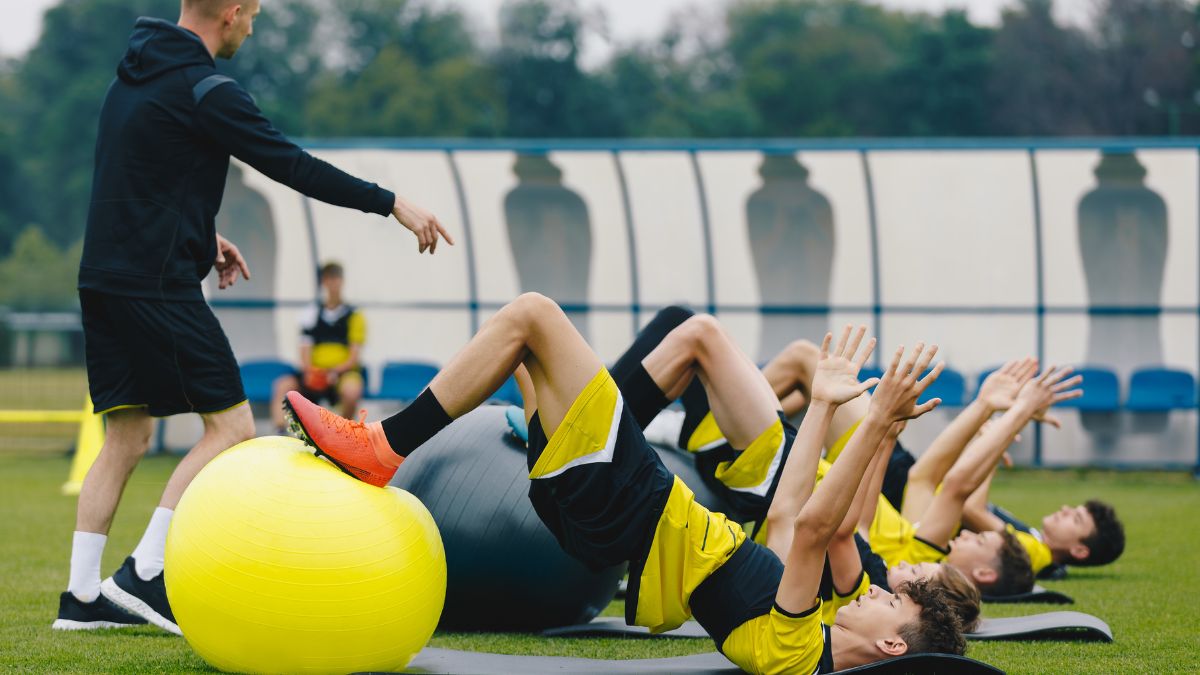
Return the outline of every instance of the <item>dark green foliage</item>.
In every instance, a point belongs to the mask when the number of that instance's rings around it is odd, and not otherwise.
[[[959,10],[937,15],[894,11],[867,0],[738,0],[680,16],[655,38],[617,44],[605,63],[584,67],[583,47],[606,35],[602,17],[585,11],[577,0],[508,0],[500,10],[498,40],[482,40],[470,18],[452,4],[430,0],[269,0],[239,55],[218,66],[242,82],[277,126],[293,137],[693,137],[1155,135],[1199,132],[1200,28],[1195,0],[1098,0],[1094,25],[1081,29],[1055,20],[1053,0],[1019,0],[994,28],[974,25]],[[42,37],[25,57],[0,63],[0,260],[11,252],[17,234],[35,222],[58,247],[68,246],[82,235],[89,195],[97,112],[137,15],[176,18],[179,0],[66,0],[46,13]]]

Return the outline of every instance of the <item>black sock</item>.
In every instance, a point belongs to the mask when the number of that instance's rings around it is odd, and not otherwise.
[[[426,388],[411,404],[399,412],[381,422],[385,436],[392,449],[401,457],[406,457],[414,450],[423,444],[453,421],[437,400],[430,389]]]
[[[644,429],[670,402],[640,362],[619,387],[626,404],[638,425]]]
[[[681,449],[686,449],[691,437],[698,427],[700,423],[710,411],[710,406],[705,389],[698,378],[694,378],[680,398],[685,410],[685,417],[678,442]]]
[[[695,314],[691,310],[677,306],[670,306],[660,311],[639,333],[632,344],[613,366],[610,371],[634,417],[640,427],[644,428],[669,402],[647,373],[642,362],[665,338],[670,332]]]
[[[632,375],[636,368],[640,367],[642,362],[665,338],[669,333],[695,314],[691,310],[678,306],[670,306],[658,312],[654,318],[643,328],[630,346],[611,368],[610,373],[619,385],[627,378]]]

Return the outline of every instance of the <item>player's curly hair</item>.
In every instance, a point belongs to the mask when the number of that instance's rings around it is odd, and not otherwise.
[[[976,628],[979,622],[980,612],[981,594],[977,586],[972,582],[961,572],[949,564],[940,564],[938,573],[932,576],[929,580],[932,586],[941,589],[948,603],[959,617],[963,632],[971,632]]]
[[[899,584],[897,592],[906,596],[921,607],[920,613],[917,619],[900,626],[899,635],[908,646],[908,653],[941,653],[961,655],[965,652],[966,643],[958,613],[954,607],[947,599],[943,589],[927,580],[916,580]]]
[[[1125,546],[1125,536],[1122,522],[1117,518],[1113,505],[1097,500],[1089,500],[1084,504],[1095,524],[1095,530],[1080,542],[1089,548],[1089,555],[1083,559],[1073,559],[1070,564],[1081,566],[1096,566],[1111,563],[1122,554]]]

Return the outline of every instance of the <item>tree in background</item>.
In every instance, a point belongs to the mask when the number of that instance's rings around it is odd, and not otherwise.
[[[1017,7],[1004,12],[1001,25],[996,34],[992,77],[988,85],[991,111],[989,128],[1001,135],[1090,135],[1101,133],[1104,124],[1097,118],[1097,109],[1108,104],[1097,100],[1100,51],[1082,30],[1058,25],[1052,14],[1052,0],[1022,0]]]
[[[500,46],[493,60],[507,113],[506,135],[514,137],[552,137],[617,136],[621,130],[613,102],[599,81],[581,68],[579,58],[582,41],[586,33],[594,28],[575,3],[568,0],[507,0],[500,9]]]
[[[70,310],[78,307],[76,284],[79,262],[82,250],[82,239],[66,251],[53,243],[39,226],[28,226],[15,240],[11,254],[6,260],[0,261],[0,307],[21,311]]]
[[[617,45],[608,61],[585,68],[580,56],[586,43],[605,33],[604,17],[583,12],[578,0],[507,0],[500,9],[498,43],[486,44],[472,31],[470,18],[444,0],[270,0],[256,23],[255,33],[235,59],[218,66],[245,84],[269,117],[290,136],[547,137],[641,137],[1154,135],[1200,131],[1197,0],[1096,0],[1096,21],[1087,28],[1064,26],[1053,17],[1054,0],[1019,0],[996,27],[974,26],[962,12],[908,13],[883,8],[868,0],[736,0],[681,12],[659,36]],[[70,245],[82,235],[90,190],[96,117],[137,15],[177,18],[180,0],[64,0],[45,14],[43,34],[29,54],[0,64],[0,261],[12,251],[19,233],[34,222],[59,249]]]

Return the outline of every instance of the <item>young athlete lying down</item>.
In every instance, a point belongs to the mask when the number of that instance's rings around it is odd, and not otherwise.
[[[1094,500],[1082,507],[1066,507],[1042,520],[1045,533],[1015,531],[987,509],[987,482],[980,483],[979,458],[1003,453],[1012,436],[989,434],[986,451],[979,447],[950,471],[985,420],[1014,406],[1021,388],[1037,372],[1035,359],[1009,362],[985,379],[978,396],[916,461],[902,446],[873,473],[886,500],[878,500],[877,508],[868,512],[861,532],[873,535],[891,568],[887,575],[894,583],[938,570],[929,563],[946,559],[989,595],[1007,595],[1029,591],[1033,584],[1032,575],[1053,561],[1073,561],[1077,564],[1102,564],[1115,558],[1123,547],[1123,532],[1110,506]],[[761,542],[763,518],[774,490],[755,493],[729,485],[728,475],[743,475],[750,469],[763,476],[777,464],[764,448],[754,453],[733,449],[715,424],[702,389],[694,385],[683,393],[684,414],[661,416],[650,423],[647,435],[658,434],[661,440],[693,453],[698,469],[712,488],[726,487],[722,494],[744,521],[754,521]],[[817,347],[803,340],[794,342],[762,368],[788,415],[797,412],[810,397]],[[634,363],[693,313],[683,307],[669,307],[658,313],[612,370],[620,384],[628,377]],[[841,407],[827,433],[825,444],[832,458],[866,406],[867,396]],[[1021,427],[1031,419],[1056,423],[1043,407],[996,420]],[[1070,371],[1057,372],[1054,403],[1080,395],[1079,390],[1067,391],[1079,378],[1063,381]],[[886,588],[881,564],[872,564],[871,549],[859,541],[859,551],[875,582]],[[949,473],[952,488],[934,504],[934,494]],[[913,478],[912,497],[903,501],[911,467]],[[950,540],[960,523],[971,531]],[[946,522],[955,523],[949,535],[942,531]],[[964,489],[976,488],[970,499],[963,498]]]
[[[829,551],[834,583],[823,586],[826,612],[855,599],[873,583],[888,591],[902,582],[925,578],[941,588],[969,629],[978,618],[980,592],[966,576],[978,567],[982,576],[991,568],[1000,569],[1000,562],[989,558],[978,562],[968,556],[969,547],[950,555],[951,565],[908,563],[901,554],[886,561],[875,553],[865,539],[879,499],[880,485],[886,483],[885,475],[872,468],[861,485],[854,506]],[[778,494],[779,469],[788,458],[795,432],[785,423],[783,441],[738,446],[728,440],[714,418],[703,387],[694,382],[683,393],[685,416],[669,436],[678,435],[681,447],[690,451],[706,484],[720,494],[743,522],[752,521],[749,530],[758,543],[769,543],[768,512]],[[706,330],[721,330],[713,321],[693,322],[693,311],[680,307],[668,307],[658,313],[645,327],[611,370],[640,425],[654,419],[669,401],[654,388],[640,385],[647,378],[642,363],[670,354],[677,358],[692,358],[694,339],[677,339],[677,335],[699,336]],[[787,401],[807,403],[820,386],[813,379],[824,371],[829,376],[830,361],[818,362],[819,348],[804,341],[794,342],[763,368],[763,375],[786,408]],[[822,447],[829,447],[829,457],[836,457],[866,412],[870,395],[864,395],[835,408],[828,423],[822,425],[810,451],[819,454]],[[829,466],[824,460],[809,459],[819,480]],[[880,453],[886,456],[897,442],[898,428]],[[840,562],[837,551],[855,551],[858,557]],[[863,511],[867,515],[861,536],[855,531]],[[910,544],[915,527],[906,527]],[[654,397],[640,396],[640,391],[653,391]],[[878,466],[888,466],[886,458]],[[850,377],[859,375],[856,367]]]
[[[920,582],[903,586],[894,594],[875,589],[838,613],[835,626],[822,627],[818,589],[828,543],[847,514],[862,476],[892,423],[928,412],[937,402],[916,406],[916,399],[941,369],[919,380],[935,352],[919,346],[908,355],[898,349],[862,421],[812,497],[804,499],[816,467],[785,465],[780,489],[796,496],[784,557],[747,539],[738,525],[696,503],[688,486],[667,471],[645,439],[611,376],[556,304],[537,294],[525,294],[498,312],[440,373],[412,405],[384,422],[365,424],[342,418],[289,392],[287,410],[307,441],[349,474],[376,485],[384,485],[404,458],[446,425],[483,402],[522,364],[527,370],[537,411],[529,420],[530,499],[541,518],[567,552],[595,568],[630,562],[630,586],[626,604],[626,621],[658,631],[671,629],[694,614],[727,658],[752,673],[829,672],[911,652],[962,653],[965,647],[958,621],[939,592]],[[746,448],[765,434],[779,434],[779,402],[756,368],[723,334],[711,331],[697,358],[704,366],[698,371],[719,424],[731,442]],[[695,375],[692,359],[646,360],[645,369],[661,396],[676,397]],[[858,341],[845,334],[830,357],[863,363]],[[854,383],[838,389],[842,400],[854,399],[869,383]]]
[[[754,521],[753,539],[785,555],[787,549],[769,532],[789,533],[796,508],[795,496],[778,490],[784,464],[788,463],[797,431],[783,418],[772,434],[763,434],[748,446],[737,446],[724,437],[715,420],[702,390],[686,403],[688,415],[700,423],[692,425],[714,441],[693,455],[708,486],[721,494],[743,521]],[[637,423],[655,418],[669,403],[646,370],[664,362],[686,363],[698,373],[685,392],[703,388],[704,362],[699,355],[711,344],[722,344],[726,337],[717,322],[680,307],[664,308],[645,326],[611,371],[631,413]],[[829,421],[818,414],[806,416],[804,423],[817,431],[805,435],[806,445],[796,445],[796,451],[807,453],[802,465],[818,466],[817,481],[826,474],[829,464],[818,458],[824,444],[831,443],[838,452],[850,437],[846,430],[865,415],[865,407],[849,416],[841,413],[834,383],[861,388],[858,384],[859,366],[850,360],[833,358],[820,359],[820,350],[811,346],[814,357],[809,364],[796,343],[762,369],[762,374],[777,396],[783,393],[782,407],[797,396],[796,383],[802,384],[804,403],[812,402],[814,410],[831,411]],[[868,545],[855,531],[868,488],[864,481],[830,546],[828,574],[822,579],[823,620],[832,625],[837,610],[867,592],[875,577],[883,590],[890,590],[883,560],[872,554]],[[922,577],[942,590],[967,629],[974,626],[979,614],[979,591],[953,567],[934,569]],[[909,575],[906,580],[914,580],[908,566],[897,566],[892,575]],[[899,427],[888,432],[887,447],[895,443]],[[869,578],[864,569],[870,569],[874,578]],[[771,513],[772,527],[765,527]],[[810,481],[803,494],[812,490]]]

